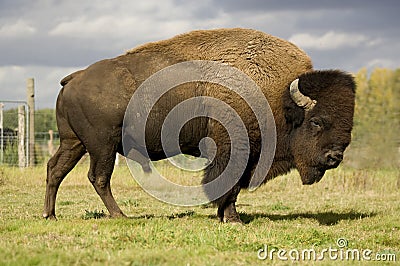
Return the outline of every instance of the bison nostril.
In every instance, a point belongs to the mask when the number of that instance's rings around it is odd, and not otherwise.
[[[326,163],[328,166],[332,166],[334,167],[338,165],[343,159],[343,153],[339,151],[329,151],[326,155]]]

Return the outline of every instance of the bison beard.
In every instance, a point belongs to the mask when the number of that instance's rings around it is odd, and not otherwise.
[[[60,147],[54,156],[49,160],[47,168],[46,191],[43,217],[55,219],[55,206],[57,191],[62,181],[87,151],[90,157],[89,180],[107,208],[112,218],[125,216],[115,201],[111,191],[110,181],[117,152],[123,154],[122,141],[122,125],[126,108],[136,89],[152,74],[164,68],[180,62],[195,60],[217,61],[234,67],[246,74],[258,85],[268,101],[275,119],[277,136],[274,160],[264,182],[287,172],[293,168],[297,168],[304,184],[311,184],[320,181],[326,170],[337,167],[342,159],[344,150],[350,143],[354,109],[355,85],[351,75],[335,70],[315,71],[308,56],[301,50],[289,42],[258,31],[246,29],[221,29],[215,30],[196,31],[180,35],[168,40],[143,45],[115,58],[100,61],[83,70],[71,74],[61,81],[63,87],[58,95],[56,112],[60,139]],[[218,208],[217,215],[222,222],[241,222],[235,205],[240,189],[248,187],[251,176],[258,162],[261,142],[257,119],[240,99],[220,86],[196,86],[184,85],[184,90],[171,93],[168,97],[171,101],[161,101],[159,112],[164,113],[172,109],[171,103],[200,95],[220,99],[239,112],[249,135],[250,149],[250,158],[240,179],[229,192],[214,201]],[[200,138],[209,137],[216,142],[218,148],[214,161],[206,168],[203,183],[207,183],[217,178],[226,166],[230,151],[229,138],[220,125],[205,119],[200,119],[188,128],[181,148],[183,152],[195,156],[199,155],[198,143]],[[150,158],[146,158],[133,148],[130,156],[137,157],[146,170],[148,159],[159,160],[165,157],[156,132],[152,128],[159,129],[163,122],[155,113],[149,132],[146,136]]]

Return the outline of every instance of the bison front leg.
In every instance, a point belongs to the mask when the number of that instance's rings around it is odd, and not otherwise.
[[[222,197],[216,201],[218,207],[217,214],[221,222],[230,223],[243,223],[241,220],[239,215],[236,210],[236,205],[237,197],[240,191],[240,187],[239,185],[235,185],[229,192]]]
[[[237,197],[241,189],[239,182],[228,191],[228,192],[221,196],[216,199],[210,199],[218,208],[217,215],[221,222],[232,223],[242,223],[242,222],[236,210],[236,205]],[[213,181],[219,177],[225,168],[227,163],[223,159],[228,157],[226,157],[221,154],[217,154],[213,162],[207,167],[205,171],[205,175],[202,181],[203,185]],[[210,197],[214,197],[214,191],[218,191],[220,189],[211,187],[207,188],[205,186],[205,193]]]
[[[102,153],[98,153],[90,154],[90,167],[88,177],[93,186],[105,205],[109,212],[111,217],[126,217],[117,204],[112,194],[111,189],[110,183],[111,177],[114,167],[116,153],[114,150],[110,150],[104,149]]]

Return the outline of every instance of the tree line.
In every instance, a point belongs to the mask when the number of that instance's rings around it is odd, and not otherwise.
[[[362,168],[369,167],[375,168],[380,167],[400,166],[400,69],[393,70],[382,68],[376,68],[369,73],[367,69],[364,68],[354,75],[357,84],[355,114],[354,119],[353,141],[348,153],[349,160],[351,165]]]

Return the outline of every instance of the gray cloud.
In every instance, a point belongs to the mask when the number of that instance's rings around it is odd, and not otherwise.
[[[214,5],[227,11],[249,10],[254,11],[274,12],[272,11],[286,11],[288,10],[302,12],[307,11],[336,9],[337,10],[343,10],[356,9],[361,10],[366,9],[381,10],[383,9],[388,10],[399,6],[399,2],[396,0],[384,0],[380,1],[368,0],[339,0],[335,1],[327,0],[307,0],[303,1],[293,0],[287,0],[283,1],[279,0],[270,0],[266,1],[258,0],[248,0],[244,1],[240,0],[214,0]]]

